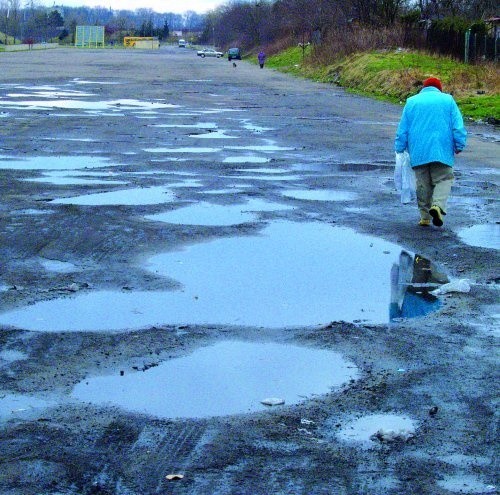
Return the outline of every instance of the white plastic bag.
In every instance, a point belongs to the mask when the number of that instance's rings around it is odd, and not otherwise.
[[[436,289],[431,292],[432,295],[438,295],[447,294],[452,292],[465,293],[469,293],[471,289],[470,281],[466,279],[459,279],[443,285]]]
[[[401,197],[401,203],[405,204],[414,201],[416,198],[416,184],[415,175],[410,164],[410,158],[408,153],[405,151],[402,153],[396,153],[394,176],[394,181],[396,190],[400,191]]]

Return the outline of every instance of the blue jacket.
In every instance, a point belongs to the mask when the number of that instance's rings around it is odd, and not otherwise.
[[[465,146],[467,133],[464,127],[462,115],[452,96],[442,92],[436,88],[431,86],[422,88],[420,93],[407,99],[397,130],[395,142],[395,151],[399,153],[407,150],[410,156],[411,167],[414,167],[436,161],[452,167],[454,163],[454,153],[463,150]]]

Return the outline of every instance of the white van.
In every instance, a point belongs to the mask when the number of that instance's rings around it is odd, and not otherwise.
[[[186,41],[183,39],[179,39],[178,42],[178,46],[181,47],[186,47]]]

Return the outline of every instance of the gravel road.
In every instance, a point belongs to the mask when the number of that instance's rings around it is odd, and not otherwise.
[[[250,63],[196,57],[194,51],[166,46],[157,51],[56,49],[0,54],[0,493],[4,495],[176,494],[207,495],[431,495],[498,493],[498,403],[499,135],[497,129],[470,123],[468,148],[457,158],[456,179],[444,228],[419,228],[417,206],[401,204],[393,182],[393,138],[402,107],[348,94],[339,88],[294,78]],[[430,294],[461,282],[469,291]]]

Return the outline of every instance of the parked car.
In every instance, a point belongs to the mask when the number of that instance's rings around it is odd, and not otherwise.
[[[230,61],[233,59],[241,60],[241,52],[239,48],[234,47],[229,49],[227,53],[228,57],[228,61]]]
[[[186,41],[183,39],[179,39],[178,42],[178,46],[181,47],[186,47]]]
[[[220,52],[213,49],[207,48],[197,51],[197,55],[201,57],[215,57],[219,58],[223,56],[223,52]]]

